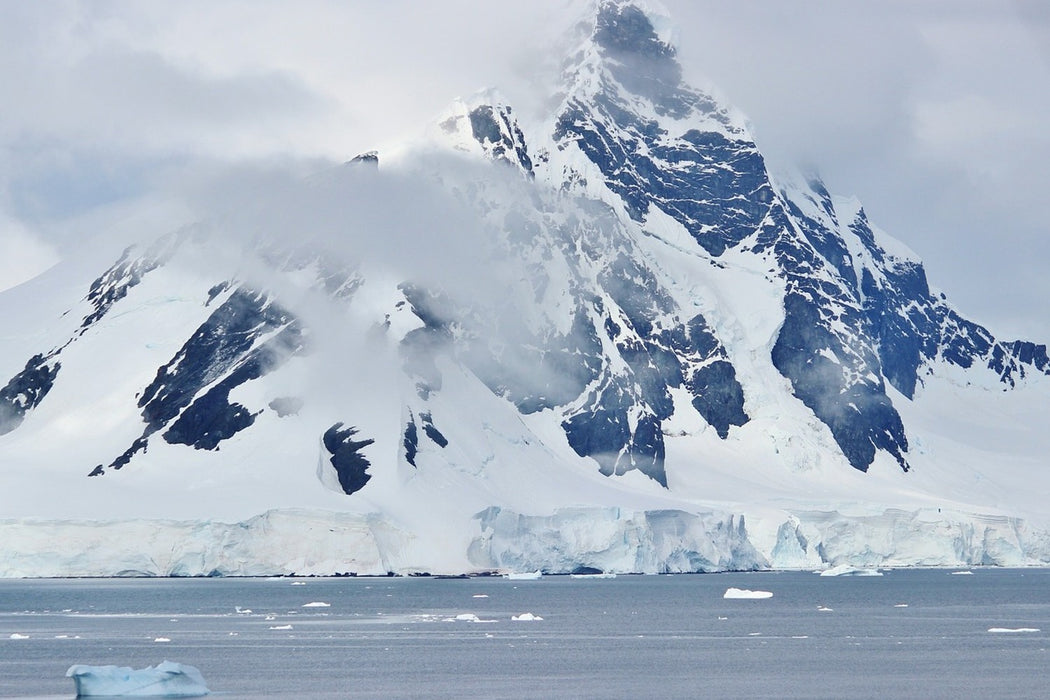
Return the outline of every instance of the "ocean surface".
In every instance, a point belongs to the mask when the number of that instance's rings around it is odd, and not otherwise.
[[[590,578],[550,577],[525,581],[485,577],[462,580],[421,578],[0,580],[0,698],[73,698],[73,683],[64,674],[72,663],[141,667],[167,660],[197,666],[217,698],[448,698],[466,695],[511,698],[1047,698],[1050,691],[1050,569],[978,570],[966,575],[946,570],[892,570],[881,576],[824,577],[800,572]],[[773,593],[766,599],[725,599],[730,587]]]

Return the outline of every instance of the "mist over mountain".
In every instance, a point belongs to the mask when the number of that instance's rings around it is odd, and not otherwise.
[[[92,255],[74,255],[30,282],[0,294],[6,331],[0,341],[1,575],[368,573],[431,571],[703,571],[733,568],[1044,563],[1050,560],[1050,534],[1043,509],[1050,481],[1041,476],[1050,439],[1045,411],[1050,363],[1045,343],[999,338],[932,290],[919,257],[870,221],[860,201],[833,195],[818,177],[771,174],[743,114],[684,82],[668,16],[631,2],[603,2],[570,32],[557,88],[544,115],[519,114],[495,89],[452,103],[421,138],[307,175],[279,171],[257,174],[232,196],[206,203],[209,216],[156,237],[140,235],[104,266]]]

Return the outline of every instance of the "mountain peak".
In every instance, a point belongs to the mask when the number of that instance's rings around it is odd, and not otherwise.
[[[670,38],[673,25],[665,12],[631,2],[606,1],[600,4],[596,13],[593,40],[606,52],[613,55],[635,55],[657,60],[674,62],[676,51]],[[658,33],[658,25],[663,31]]]
[[[489,88],[476,93],[469,98],[454,100],[430,129],[432,141],[458,152],[486,156],[500,162],[504,162],[517,168],[528,177],[534,177],[533,164],[526,147],[524,134],[511,107],[497,90]]]
[[[691,112],[695,101],[682,84],[682,69],[676,58],[677,52],[670,40],[672,22],[661,13],[630,2],[603,2],[597,8],[591,41],[612,78],[628,92],[650,100],[658,113],[680,118]]]

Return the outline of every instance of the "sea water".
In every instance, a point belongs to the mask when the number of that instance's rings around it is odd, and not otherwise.
[[[823,577],[803,572],[578,578],[545,576],[537,580],[404,578],[0,580],[0,697],[71,698],[74,686],[64,675],[70,664],[118,665],[141,668],[168,660],[196,666],[217,698],[441,698],[468,695],[514,698],[702,697],[871,698],[1048,697],[1050,682],[1050,569],[979,570],[967,575],[945,570],[892,570],[880,576]],[[773,593],[771,597],[724,598],[729,588]]]

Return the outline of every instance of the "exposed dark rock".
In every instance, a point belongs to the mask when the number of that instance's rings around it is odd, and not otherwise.
[[[691,132],[685,136],[692,142],[665,142],[666,133],[653,121],[647,121],[630,111],[612,94],[602,93],[594,106],[573,101],[559,118],[554,138],[559,142],[573,141],[602,172],[610,188],[623,199],[632,218],[641,221],[649,211],[650,203],[656,203],[667,213],[682,223],[711,254],[718,255],[753,232],[765,216],[774,195],[766,177],[764,161],[754,144],[748,141],[732,141],[717,133]],[[661,167],[658,162],[673,162],[674,168]]]
[[[378,167],[379,160],[378,151],[371,150],[360,154],[352,158],[348,163],[350,165],[362,165],[374,167]]]
[[[125,297],[130,289],[140,284],[145,275],[163,265],[172,256],[180,241],[180,237],[177,233],[161,238],[141,256],[136,258],[132,257],[133,247],[126,248],[115,264],[92,283],[86,298],[94,309],[83,318],[80,331],[81,334],[105,315],[113,305]]]
[[[224,396],[235,386],[265,374],[303,348],[302,331],[297,321],[286,311],[261,293],[238,288],[187,341],[171,361],[159,369],[156,378],[144,391],[139,401],[149,432],[155,432],[179,415],[202,389],[225,375],[229,374],[221,385],[214,387]],[[257,347],[252,348],[260,338],[276,332],[273,336]]]
[[[0,391],[0,435],[8,433],[20,426],[29,411],[38,406],[51,389],[61,367],[60,363],[47,356],[38,354],[28,360],[23,370],[14,376]]]
[[[353,427],[342,429],[343,423],[339,422],[335,424],[324,433],[323,442],[325,448],[331,456],[330,462],[336,471],[341,488],[347,495],[352,494],[364,487],[372,476],[367,473],[370,463],[359,450],[374,443],[374,439],[356,440],[351,439],[357,434],[357,429]]]
[[[472,135],[495,159],[517,164],[530,178],[534,175],[532,160],[528,153],[523,133],[513,116],[509,107],[494,107],[490,105],[480,105],[472,110],[468,116],[471,126]]]
[[[727,437],[731,426],[743,426],[749,419],[744,410],[744,400],[742,387],[737,380],[734,367],[726,360],[717,360],[696,369],[685,384],[694,397],[691,403],[696,409],[724,440]]]
[[[226,291],[230,286],[230,282],[221,282],[211,287],[208,291],[208,298],[204,306],[210,306],[217,296]]]
[[[439,391],[442,385],[442,378],[434,360],[437,355],[449,350],[451,338],[450,324],[457,310],[445,296],[406,282],[399,287],[416,315],[425,325],[407,333],[400,343],[400,352],[406,372],[417,378],[417,391],[421,399],[426,400],[432,391]]]
[[[598,462],[601,473],[608,475],[621,475],[632,469],[637,469],[666,487],[666,475],[664,471],[664,445],[659,419],[644,406],[637,408],[636,399],[631,393],[631,383],[625,376],[606,375],[600,385],[589,394],[583,407],[561,423],[570,445],[581,456],[590,457]],[[628,413],[634,407],[640,414],[632,431]]]
[[[419,430],[416,417],[410,410],[408,420],[403,431],[402,443],[405,453],[406,460],[411,466],[416,466],[416,457],[418,453]],[[445,448],[448,444],[448,440],[435,426],[430,412],[424,411],[419,414],[419,420],[422,425],[423,432],[427,437],[441,448]]]
[[[128,449],[114,460],[110,466],[115,469],[119,469],[128,464],[137,452],[146,453],[148,446],[148,439],[145,437],[140,437],[134,441]],[[88,476],[102,474],[101,465]]]
[[[418,430],[414,418],[410,415],[410,419],[405,425],[402,444],[405,451],[406,460],[411,466],[415,467],[416,463],[415,459],[418,451]]]
[[[609,187],[622,198],[631,217],[641,222],[653,203],[681,223],[712,255],[718,255],[755,231],[768,211],[775,194],[766,177],[765,163],[755,144],[742,136],[734,140],[719,132],[692,130],[673,138],[654,120],[640,114],[619,90],[619,85],[632,95],[647,99],[658,113],[682,118],[695,111],[720,123],[728,134],[736,131],[725,112],[708,97],[681,84],[681,70],[672,48],[659,40],[647,16],[635,6],[608,3],[600,8],[594,39],[611,60],[605,64],[613,81],[602,78],[602,87],[589,102],[573,98],[558,117],[553,139],[562,147],[574,142],[602,173]]]
[[[419,415],[423,423],[423,428],[424,432],[434,443],[443,448],[448,445],[448,441],[442,433],[435,427],[431,414],[428,412],[423,412]]]
[[[848,366],[850,356],[837,337],[828,331],[817,306],[800,293],[789,293],[785,300],[786,319],[772,351],[773,363],[782,374],[791,380],[794,392],[821,421],[828,425],[837,443],[853,467],[866,472],[874,458],[876,449],[884,449],[896,459],[903,469],[909,469],[904,455],[909,447],[901,419],[886,394],[880,375],[872,373],[865,376],[855,377]],[[874,357],[866,357],[867,362],[856,371],[879,367]]]
[[[189,445],[197,449],[216,449],[219,443],[253,424],[258,413],[254,414],[242,405],[229,402],[228,395],[230,390],[239,384],[243,378],[233,375],[197,399],[182,412],[163,435],[167,443]]]
[[[229,393],[238,386],[267,374],[305,347],[303,331],[297,319],[262,293],[242,288],[235,290],[211,315],[167,364],[159,369],[155,378],[140,396],[139,403],[146,426],[142,436],[123,454],[110,464],[110,468],[118,469],[126,465],[140,449],[144,450],[151,435],[165,428],[164,439],[171,444],[184,444],[200,449],[216,449],[221,441],[252,425],[257,415],[244,406],[229,401]]]

